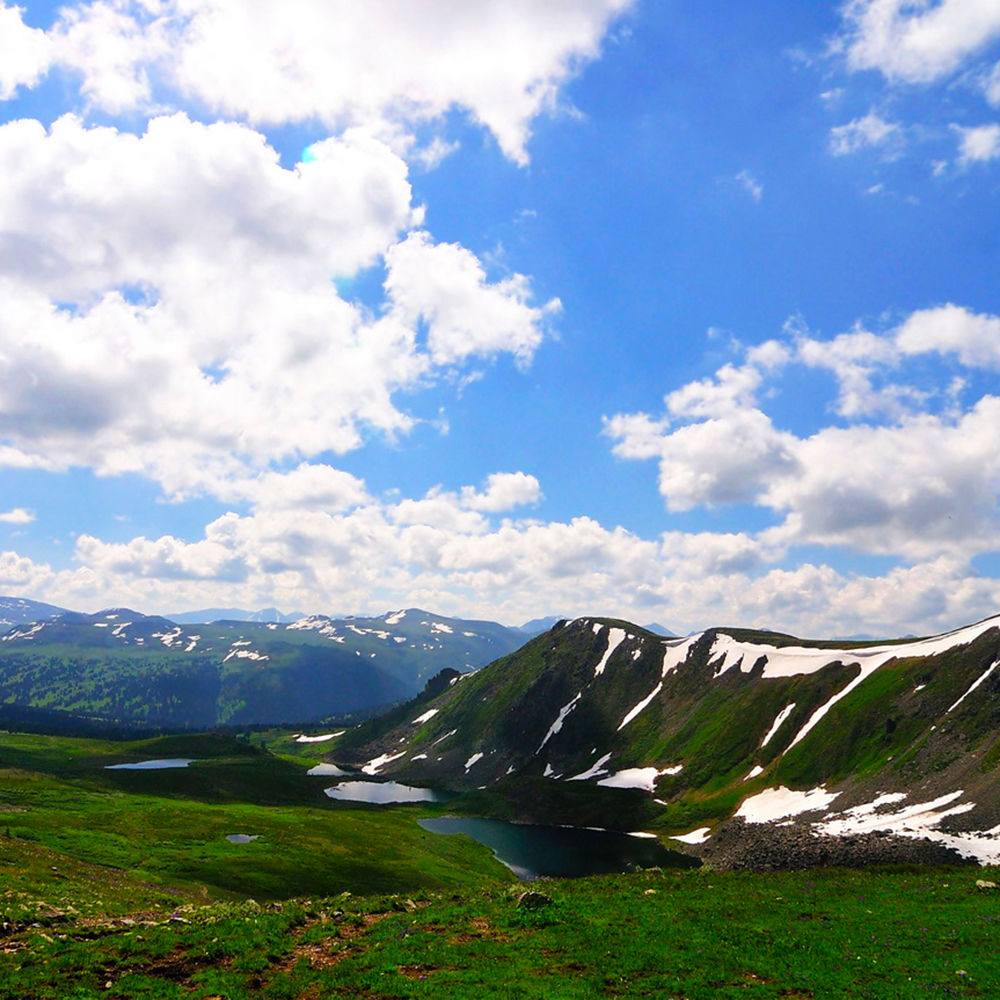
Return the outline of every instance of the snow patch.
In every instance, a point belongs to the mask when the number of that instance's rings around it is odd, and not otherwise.
[[[475,764],[481,759],[483,758],[484,754],[481,752],[477,752],[470,757],[467,761],[464,766],[465,770],[467,771]]]
[[[989,677],[1000,663],[1000,659],[998,659],[982,674],[960,698],[949,708],[945,714],[949,713],[955,709],[978,687]]]
[[[770,729],[760,744],[761,749],[767,745],[794,709],[797,703],[789,703],[778,715],[775,719]]]
[[[709,827],[701,827],[682,835],[673,835],[671,839],[690,845],[699,845],[705,843],[709,838],[711,832]]]
[[[755,765],[747,775],[743,779],[743,781],[746,781],[756,777],[763,773],[764,769],[761,765]]]
[[[550,738],[561,730],[564,720],[576,706],[577,703],[582,696],[582,692],[578,692],[576,696],[568,703],[561,708],[557,718],[550,727],[544,738],[536,751],[536,754],[540,752]]]
[[[655,767],[629,768],[610,775],[598,781],[598,785],[615,788],[638,788],[651,793],[655,791],[655,781],[661,774],[670,773],[677,773],[680,767],[676,769],[669,768],[660,770]]]
[[[663,684],[661,680],[650,694],[630,710],[626,715],[618,727],[617,731],[620,731],[642,712],[662,690]]]
[[[783,786],[765,790],[744,800],[734,816],[743,818],[749,823],[764,823],[796,816],[802,813],[825,809],[841,793],[837,792],[830,793],[822,786],[806,791],[795,791]]]
[[[602,674],[610,657],[617,648],[626,637],[626,631],[620,628],[610,627],[609,632],[608,645],[599,663],[595,666],[594,675],[596,677]]]
[[[681,664],[685,662],[691,650],[704,633],[700,633],[687,638],[667,640],[664,641],[665,650],[661,673],[661,678],[665,678],[670,673],[676,670]]]
[[[592,764],[590,768],[582,772],[567,779],[571,781],[587,780],[607,773],[606,765],[613,754],[608,753]]]
[[[329,741],[344,734],[347,730],[342,730],[337,732],[312,736],[306,735],[300,735],[295,738],[295,742],[300,743],[316,743]]]
[[[378,773],[379,769],[389,763],[406,755],[405,751],[392,755],[386,754],[378,756],[367,763],[362,769],[363,773],[374,775]]]
[[[397,625],[406,615],[406,610],[400,610],[386,615],[383,620],[384,620],[385,624],[392,626]]]
[[[428,721],[440,711],[436,709],[431,709],[414,719],[411,723],[413,725],[419,725]]]

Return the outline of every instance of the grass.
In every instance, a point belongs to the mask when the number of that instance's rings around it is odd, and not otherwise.
[[[414,818],[430,811],[419,807],[390,809],[334,802],[323,794],[324,780],[306,775],[307,764],[272,756],[228,738],[213,736],[173,737],[127,744],[59,737],[3,735],[0,742],[0,804],[0,841],[11,858],[22,843],[43,849],[64,860],[54,863],[64,873],[77,864],[112,866],[149,885],[205,894],[209,898],[254,897],[264,900],[308,893],[415,891],[421,889],[510,881],[509,873],[481,848],[461,839],[436,837],[418,828]],[[156,771],[106,771],[106,763],[172,756],[199,757],[199,762],[185,769]],[[231,844],[226,837],[240,832],[260,837],[249,844]],[[30,890],[35,875],[17,883]],[[17,864],[8,866],[16,879]]]
[[[980,869],[890,869],[759,874],[671,870],[537,883],[550,902],[533,910],[517,905],[522,887],[483,848],[464,837],[431,835],[416,825],[434,807],[365,807],[332,802],[322,794],[323,781],[305,776],[309,757],[275,756],[225,736],[178,736],[132,743],[0,734],[0,1000],[181,1000],[322,1000],[326,998],[500,998],[570,1000],[595,997],[778,998],[793,1000],[848,998],[993,997],[1000,994],[1000,890],[978,890],[975,880],[1000,878]],[[200,758],[186,771],[106,772],[108,762],[174,756]],[[230,844],[229,833],[258,834],[251,844]]]
[[[519,889],[485,888],[389,896],[309,898],[266,905],[249,902],[179,906],[172,914],[121,919],[76,918],[7,935],[0,973],[0,997],[20,1000],[114,998],[225,998],[229,1000],[342,997],[465,998],[470,996],[556,1000],[597,997],[758,998],[840,998],[993,997],[1000,986],[996,898],[975,888],[976,873],[936,870],[829,871],[764,875],[660,871],[537,884],[552,902],[532,911],[517,905]]]

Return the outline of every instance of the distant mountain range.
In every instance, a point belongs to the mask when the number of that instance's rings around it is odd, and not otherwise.
[[[288,622],[223,621],[189,624],[120,608],[89,615],[3,599],[22,620],[0,635],[0,702],[130,725],[203,727],[282,722],[302,723],[383,706],[413,696],[432,675],[446,667],[461,672],[473,670],[516,649],[526,640],[523,632],[490,622],[448,618],[417,609],[400,610],[377,617],[336,619],[315,615]],[[24,621],[35,607],[57,614]]]
[[[241,621],[267,623],[290,623],[307,616],[302,612],[284,613],[273,607],[254,611],[232,608],[213,608],[170,614],[165,617],[178,624],[205,624],[220,621]]]
[[[36,601],[14,597],[0,597],[0,629],[16,625],[42,620],[66,613],[66,609]]]
[[[734,825],[797,824],[815,851],[833,834],[863,838],[874,833],[914,845],[928,838],[967,857],[1000,864],[1000,616],[934,638],[873,644],[808,641],[773,632],[717,628],[681,639],[664,638],[622,620],[585,618],[563,623],[471,676],[453,676],[407,705],[349,732],[330,754],[333,760],[381,777],[440,786],[482,797],[482,807],[528,821],[656,830],[708,850]]]

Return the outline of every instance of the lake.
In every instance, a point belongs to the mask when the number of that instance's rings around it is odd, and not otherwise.
[[[168,759],[154,759],[131,763],[125,763],[113,765],[107,765],[104,769],[137,770],[154,770],[186,767],[197,759],[183,758],[172,758]]]
[[[410,786],[392,781],[381,782],[359,781],[346,781],[325,789],[325,794],[332,799],[343,801],[354,801],[379,804],[446,801],[450,796],[429,789]]]
[[[422,828],[437,834],[464,834],[491,848],[495,856],[521,879],[533,879],[541,876],[568,877],[615,873],[650,867],[692,868],[701,865],[697,859],[664,848],[657,839],[574,827],[559,827],[519,824],[499,820],[450,816],[417,820]]]

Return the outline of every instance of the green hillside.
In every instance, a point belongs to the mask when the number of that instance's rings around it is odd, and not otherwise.
[[[685,639],[665,639],[623,621],[582,619],[558,625],[516,652],[471,675],[458,678],[444,692],[345,737],[333,758],[388,776],[473,792],[478,809],[542,821],[579,822],[629,830],[637,823],[677,836],[702,828],[702,840],[741,808],[750,822],[779,807],[787,811],[771,819],[794,819],[820,810],[825,821],[852,809],[836,829],[861,834],[883,828],[904,836],[931,833],[943,844],[951,834],[985,842],[980,860],[991,856],[989,843],[1000,830],[1000,629],[993,619],[941,637],[879,644],[812,642],[766,632],[717,628]],[[923,802],[941,822],[908,815]]]

